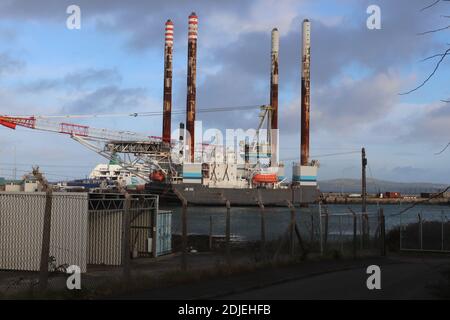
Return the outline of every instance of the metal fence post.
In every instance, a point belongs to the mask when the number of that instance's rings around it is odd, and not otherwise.
[[[42,237],[41,252],[40,263],[39,284],[39,288],[42,292],[47,289],[48,281],[48,276],[49,258],[50,252],[51,230],[51,222],[52,200],[52,188],[47,181],[42,173],[40,172],[39,167],[33,167],[32,174],[43,187],[43,188],[46,193],[44,214],[43,223]]]
[[[210,214],[209,232],[209,250],[212,251],[212,245],[213,229],[213,218]]]
[[[261,202],[263,201],[258,201],[258,204],[260,208],[260,214],[261,222],[260,220],[261,240],[261,252],[264,257],[265,257],[265,244],[266,240],[265,229],[265,208],[263,203]]]
[[[339,236],[340,240],[340,250],[343,255],[343,240],[342,223],[342,217],[343,216],[339,215],[339,228],[340,238]]]
[[[444,212],[442,209],[441,214],[441,250],[444,251]]]
[[[48,275],[49,259],[50,251],[51,229],[51,221],[52,199],[52,191],[51,187],[47,187],[45,201],[45,208],[44,215],[42,241],[40,262],[39,285],[39,289],[44,292],[47,288],[48,282]]]
[[[186,200],[184,199],[183,198],[182,205],[182,212],[181,216],[182,222],[182,264],[181,266],[183,271],[187,271],[187,219],[187,209],[188,205]]]
[[[422,231],[423,233],[422,222],[422,217],[420,213],[418,214],[419,222],[419,234],[420,240],[419,238],[420,242],[420,250],[423,250],[423,236]]]
[[[265,222],[265,209],[264,205],[261,204],[261,246],[263,254],[265,255],[266,233]]]
[[[328,240],[329,222],[329,215],[328,210],[325,210],[325,224],[324,237],[324,241],[323,246],[324,244],[324,250],[327,251],[328,244]]]
[[[363,212],[361,215],[362,242],[361,244],[362,248],[367,249],[371,248],[370,247],[370,243],[369,224],[369,217],[367,213]]]
[[[357,251],[357,217],[355,213],[353,213],[353,258],[356,259]]]
[[[319,228],[320,246],[320,250],[322,256],[323,254],[323,234],[322,221],[321,204],[319,201]]]
[[[364,236],[365,238],[364,229],[364,225],[363,227],[364,222],[364,218],[363,214],[361,214],[359,215],[360,223],[359,229],[360,235],[360,250],[362,251],[364,247],[363,246]]]
[[[289,205],[291,216],[290,228],[290,235],[289,233],[290,239],[290,247],[289,245],[290,251],[290,255],[293,256],[294,256],[295,248],[295,240],[294,235],[296,224],[296,218],[295,207],[291,204],[293,203],[288,202],[288,207]]]
[[[402,234],[403,230],[402,217],[402,212],[399,217],[400,223],[399,240],[400,251],[404,250],[403,249],[402,244]]]
[[[227,207],[226,216],[226,253],[227,263],[229,263],[231,262],[230,255],[230,246],[231,226],[231,214],[230,212],[231,208],[230,201],[227,200],[226,203],[226,209]]]
[[[175,188],[173,190],[182,204],[181,220],[182,230],[182,252],[181,267],[183,271],[187,271],[187,245],[188,241],[187,236],[187,212],[188,202],[180,192]]]
[[[131,196],[127,193],[125,193],[125,197],[123,210],[122,225],[122,260],[123,276],[125,281],[128,282],[130,279],[130,232],[131,216],[130,218],[131,200]]]
[[[152,232],[152,248],[153,256],[154,258],[158,257],[157,246],[158,240],[159,242],[158,234],[159,206],[159,196],[158,195],[156,199],[155,198],[156,206],[153,211],[154,216],[153,217],[152,221],[153,225]]]
[[[385,222],[384,209],[382,208],[381,207],[379,211],[380,215],[380,233],[381,251],[381,256],[386,256],[386,246],[385,227]]]

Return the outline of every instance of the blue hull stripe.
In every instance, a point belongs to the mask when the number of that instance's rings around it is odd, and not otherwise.
[[[295,176],[293,177],[294,181],[300,181],[315,182],[317,181],[317,177],[315,176]]]
[[[183,178],[196,179],[201,179],[202,177],[201,173],[184,173],[183,176]]]

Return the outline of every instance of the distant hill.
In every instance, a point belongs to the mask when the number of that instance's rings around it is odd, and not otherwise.
[[[399,192],[403,194],[418,194],[422,192],[438,192],[448,187],[448,185],[431,183],[407,183],[388,181],[367,178],[367,193],[390,192]],[[320,190],[323,192],[333,192],[356,193],[361,193],[361,180],[357,179],[336,179],[332,180],[324,180],[318,182]]]

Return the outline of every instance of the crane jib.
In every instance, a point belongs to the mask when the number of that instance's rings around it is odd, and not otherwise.
[[[30,117],[10,116],[0,116],[0,125],[4,126],[11,129],[16,129],[17,126],[22,126],[27,128],[58,133],[104,141],[142,141],[155,140],[160,141],[161,137],[155,137],[133,132],[125,131],[118,131],[105,129],[93,128],[89,126],[63,122],[55,122],[45,119],[38,118],[34,116]]]

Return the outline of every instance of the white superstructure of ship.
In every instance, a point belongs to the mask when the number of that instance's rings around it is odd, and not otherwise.
[[[96,165],[89,175],[89,179],[98,180],[103,180],[107,181],[116,182],[123,186],[138,185],[142,185],[146,181],[139,177],[117,164],[111,163],[101,163]]]

